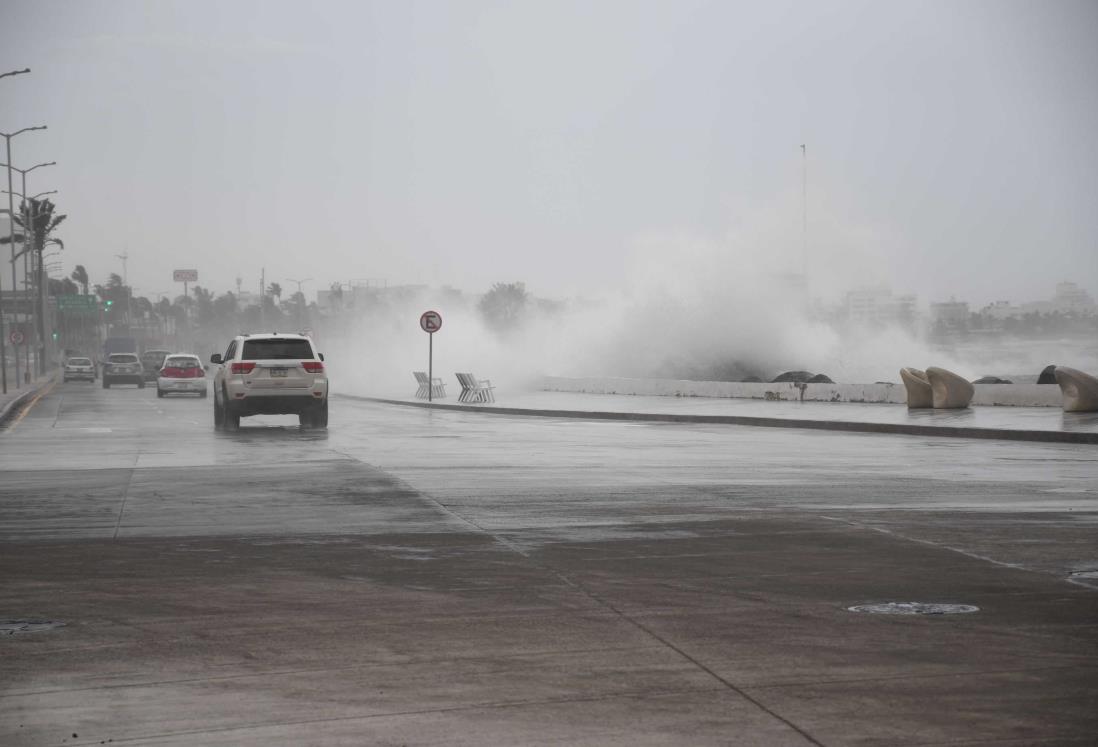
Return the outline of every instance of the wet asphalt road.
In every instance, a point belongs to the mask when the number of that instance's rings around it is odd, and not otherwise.
[[[533,419],[421,410],[333,399],[329,432],[300,431],[293,417],[250,418],[236,434],[213,431],[211,399],[156,398],[154,390],[70,383],[56,386],[0,434],[0,619],[64,620],[59,629],[0,637],[0,744],[526,744],[1093,744],[1098,717],[1098,448],[745,428]],[[891,601],[978,605],[979,613],[944,616],[874,616],[846,611],[852,605]]]

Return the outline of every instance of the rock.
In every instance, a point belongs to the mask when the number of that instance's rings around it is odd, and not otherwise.
[[[806,371],[787,371],[780,374],[771,381],[771,383],[787,383],[789,382],[802,383],[806,382],[813,377],[813,373]]]

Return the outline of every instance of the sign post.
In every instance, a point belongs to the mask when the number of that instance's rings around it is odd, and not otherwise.
[[[188,282],[197,282],[198,276],[197,270],[191,269],[177,269],[173,271],[173,282],[184,282],[184,296],[187,297],[188,293]]]
[[[442,323],[441,315],[437,311],[429,310],[423,313],[420,318],[420,325],[423,330],[429,334],[429,355],[428,378],[428,398],[429,404],[432,400],[433,392],[433,334],[441,329]]]

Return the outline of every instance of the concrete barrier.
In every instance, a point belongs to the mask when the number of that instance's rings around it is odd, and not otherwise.
[[[549,376],[544,379],[542,389],[549,391],[650,396],[737,398],[783,401],[808,401],[906,404],[905,388],[900,383],[840,384],[757,383],[599,377],[565,377]],[[1062,399],[1059,388],[1034,384],[975,384],[972,405],[999,406],[1060,407]]]

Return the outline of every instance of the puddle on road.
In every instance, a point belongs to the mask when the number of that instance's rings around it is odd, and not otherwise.
[[[0,620],[0,636],[7,635],[13,635],[38,632],[64,627],[66,623],[59,621],[33,619],[13,620],[9,619],[7,620]]]
[[[895,615],[937,615],[973,613],[979,611],[978,607],[972,605],[939,603],[903,602],[875,603],[848,607],[848,611],[861,613]]]

